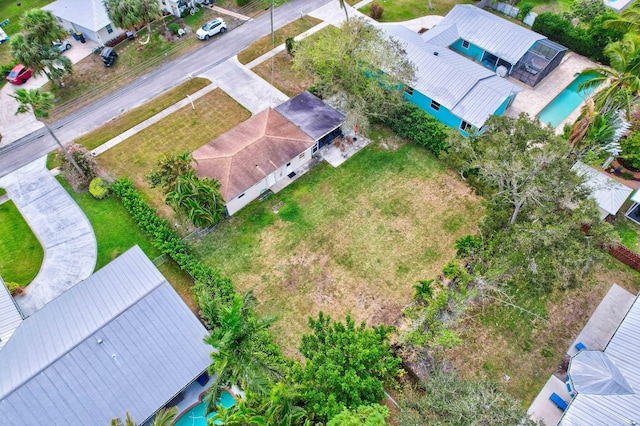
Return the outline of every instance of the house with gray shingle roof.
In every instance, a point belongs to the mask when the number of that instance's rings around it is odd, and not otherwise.
[[[19,323],[0,351],[0,423],[8,425],[34,426],[49,425],[108,425],[113,417],[123,417],[126,410],[141,425],[204,374],[210,362],[211,347],[202,341],[208,332],[141,249],[136,246],[120,256],[84,281],[80,282]]]

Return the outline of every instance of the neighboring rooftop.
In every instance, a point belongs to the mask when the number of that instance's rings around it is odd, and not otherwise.
[[[93,31],[98,31],[103,28],[111,22],[103,3],[101,0],[58,0],[41,8],[45,10],[51,11],[54,15],[73,23],[78,24]]]
[[[444,106],[454,114],[478,128],[496,111],[509,96],[522,90],[521,88],[500,77],[494,72],[444,47],[427,43],[416,33],[400,25],[386,25],[381,27],[403,44],[407,52],[407,59],[413,63],[416,69],[416,80],[412,86],[423,94]]]
[[[344,115],[315,96],[307,91],[303,92],[278,106],[274,109],[279,113],[297,126],[316,141],[332,131],[343,123],[345,118]]]
[[[221,194],[226,202],[231,200],[256,184],[290,160],[315,144],[315,140],[275,110],[268,108],[252,117],[224,134],[193,152],[193,158],[197,163],[195,167],[199,177],[213,177],[221,183]]]
[[[123,417],[126,410],[141,424],[202,373],[210,363],[211,348],[203,342],[206,330],[137,245],[87,279],[73,287],[24,320],[0,352],[0,417],[3,423],[22,426],[51,424],[78,425],[106,425],[114,417]]]
[[[476,45],[493,54],[514,64],[531,48],[536,41],[546,39],[546,37],[477,7],[473,5],[456,5],[434,29],[443,26],[455,25],[459,37]]]
[[[615,215],[629,196],[633,190],[620,182],[593,168],[581,162],[577,162],[572,168],[577,174],[585,179],[585,186],[591,190],[592,196],[595,200],[601,214],[601,220],[610,214]]]
[[[0,277],[0,350],[1,350],[18,327],[23,320],[21,313],[18,306],[9,292],[2,279]]]

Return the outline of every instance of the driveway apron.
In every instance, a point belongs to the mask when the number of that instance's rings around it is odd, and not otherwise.
[[[233,57],[219,65],[209,70],[201,75],[216,83],[219,87],[253,114],[260,112],[269,107],[275,107],[288,100],[287,96],[260,77],[238,62],[237,57]]]
[[[35,278],[26,288],[23,296],[15,298],[25,316],[29,316],[66,290],[90,276],[96,266],[97,250],[96,238],[90,223],[84,213],[65,190],[46,168],[46,156],[0,178],[0,187],[4,188],[40,242],[44,250],[44,258],[39,272]]]

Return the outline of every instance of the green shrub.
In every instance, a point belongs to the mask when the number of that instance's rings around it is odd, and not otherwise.
[[[20,285],[14,282],[5,282],[5,284],[11,295],[18,295],[23,293],[23,287]]]
[[[102,178],[97,177],[92,179],[89,186],[89,191],[92,196],[97,199],[102,199],[106,198],[109,194],[109,188]]]
[[[8,75],[13,68],[17,65],[17,61],[14,59],[9,62],[9,63],[1,65],[0,66],[0,76],[4,77]]]
[[[375,2],[371,4],[370,9],[370,17],[373,19],[378,20],[382,17],[384,10],[384,8],[379,4]]]
[[[174,35],[178,35],[180,28],[179,24],[175,23],[172,23],[167,26],[167,28],[171,31],[172,31]]]
[[[292,56],[294,55],[295,43],[295,41],[293,37],[288,37],[287,39],[286,37],[285,43],[286,49],[288,54]]]
[[[524,2],[519,4],[519,9],[517,17],[518,20],[523,21],[532,10],[533,10],[534,6],[533,4],[526,2]]]
[[[631,168],[640,170],[640,131],[636,131],[626,138],[620,139],[620,145],[622,149],[622,153],[621,158],[623,159],[626,166]]]
[[[388,126],[399,136],[407,139],[427,149],[436,155],[447,150],[448,146],[447,139],[448,132],[446,126],[441,123],[435,118],[426,112],[410,102],[406,102],[395,117],[388,118],[384,124]]]

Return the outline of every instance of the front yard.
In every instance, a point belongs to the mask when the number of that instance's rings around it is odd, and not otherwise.
[[[483,209],[478,197],[433,157],[414,145],[402,144],[396,148],[374,143],[336,169],[323,162],[283,191],[260,203],[255,202],[230,219],[219,224],[213,232],[194,245],[204,262],[232,278],[237,292],[254,288],[263,313],[280,317],[273,328],[273,334],[287,355],[295,355],[302,334],[308,332],[307,318],[322,311],[341,321],[349,313],[358,321],[365,321],[369,324],[393,324],[411,299],[414,285],[420,280],[435,277],[454,255],[453,240],[474,231]]]
[[[8,201],[0,205],[0,275],[5,282],[14,282],[23,286],[29,284],[39,271],[43,258],[44,253],[41,245],[12,201]]]

